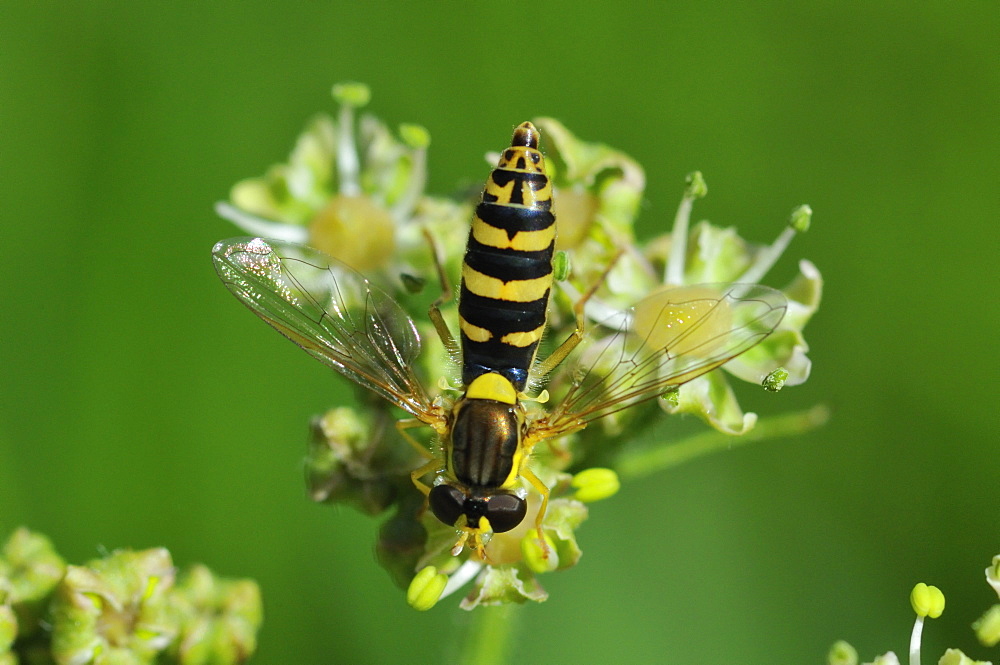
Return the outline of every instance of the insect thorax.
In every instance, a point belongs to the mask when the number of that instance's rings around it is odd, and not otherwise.
[[[473,381],[464,397],[456,403],[452,413],[448,466],[450,473],[462,484],[472,489],[481,488],[491,489],[512,487],[517,481],[525,423],[525,412],[511,383],[496,373],[483,374]]]

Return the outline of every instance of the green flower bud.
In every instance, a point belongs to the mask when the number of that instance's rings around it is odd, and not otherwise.
[[[828,665],[857,665],[858,661],[858,655],[856,649],[846,641],[840,640],[833,644],[827,656],[827,661]]]
[[[811,222],[812,210],[808,204],[804,204],[794,209],[790,215],[789,224],[794,230],[800,233],[806,232],[809,228]]]
[[[701,171],[695,171],[686,175],[686,182],[687,186],[685,190],[685,198],[696,199],[705,197],[707,194],[707,184]]]
[[[557,281],[565,281],[569,276],[571,272],[571,261],[566,251],[557,251],[553,258],[553,278]]]
[[[411,582],[407,592],[407,601],[410,606],[419,611],[425,611],[431,609],[440,598],[447,583],[447,577],[439,573],[434,566],[427,566],[417,573]]]
[[[990,647],[997,645],[1000,641],[1000,603],[992,607],[978,619],[972,625],[978,639],[984,645]]]
[[[576,489],[575,498],[581,502],[588,503],[608,498],[614,495],[620,489],[620,482],[618,476],[613,470],[605,468],[590,468],[576,474],[571,481],[571,486]]]
[[[937,618],[942,614],[945,604],[945,599],[942,592],[936,587],[927,585],[924,583],[918,583],[912,590],[910,598],[912,607],[918,616],[923,617]]]
[[[229,580],[218,578],[204,565],[195,565],[185,574],[172,592],[170,598],[171,607],[179,613],[180,633],[170,652],[180,665],[213,665],[217,663],[242,663],[252,655],[256,648],[256,635],[262,620],[262,609],[259,588],[253,580]]]
[[[14,531],[0,551],[0,601],[10,606],[17,615],[21,637],[32,635],[38,628],[38,623],[47,600],[65,573],[66,565],[48,538],[22,527]]]
[[[427,129],[421,125],[411,124],[401,124],[399,128],[399,134],[402,141],[410,147],[416,149],[425,149],[429,147],[431,138]]]
[[[409,453],[405,448],[387,445],[383,438],[372,439],[371,414],[346,407],[338,407],[329,411],[314,421],[305,464],[307,485],[310,497],[316,502],[347,503],[368,514],[375,515],[384,511],[396,498],[398,481],[405,474],[400,471],[398,479],[383,471],[395,465],[394,452]],[[374,410],[377,418],[389,417],[383,412]]]
[[[355,82],[342,82],[332,86],[332,97],[340,104],[357,108],[364,107],[369,103],[371,96],[370,88],[366,84]]]
[[[174,569],[168,552],[162,548],[137,552],[119,551],[104,559],[92,561],[85,566],[69,566],[51,606],[52,624],[52,653],[57,662],[77,664],[123,662],[148,663],[167,647],[177,634],[177,624],[165,599],[173,583]]]

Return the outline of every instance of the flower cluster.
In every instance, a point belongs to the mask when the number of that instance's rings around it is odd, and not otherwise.
[[[180,665],[233,664],[245,662],[256,649],[256,633],[262,619],[259,589],[253,580],[221,580],[203,566],[195,566],[177,579],[169,552],[161,548],[139,551],[117,551],[81,566],[67,565],[46,537],[23,528],[14,531],[0,552],[0,665],[38,662],[80,665],[139,665],[155,663],[176,663]]]
[[[463,606],[546,599],[537,574],[573,566],[581,556],[575,533],[588,514],[587,503],[614,494],[629,442],[642,440],[654,410],[694,414],[724,435],[745,435],[757,426],[757,414],[742,411],[730,382],[731,377],[773,391],[805,381],[811,369],[802,330],[819,305],[823,281],[814,264],[802,260],[797,277],[781,291],[788,303],[786,317],[767,339],[718,369],[688,382],[661,398],[620,412],[583,431],[539,446],[530,468],[552,492],[541,536],[528,527],[535,522],[530,514],[521,528],[492,536],[485,558],[452,554],[456,531],[431,517],[408,475],[421,461],[393,428],[395,416],[383,402],[359,391],[359,408],[340,405],[316,419],[307,461],[307,483],[315,501],[351,504],[370,514],[393,513],[382,527],[378,548],[380,562],[407,591],[410,604],[422,610],[471,581]],[[217,212],[249,233],[314,246],[358,270],[400,304],[412,318],[424,344],[417,369],[426,386],[437,386],[443,396],[458,396],[455,360],[442,345],[428,316],[428,305],[442,293],[439,265],[447,288],[457,282],[474,201],[433,196],[424,192],[429,135],[423,128],[405,124],[395,134],[373,116],[356,114],[371,98],[366,86],[351,83],[333,87],[339,114],[318,116],[307,125],[286,162],[271,167],[264,176],[238,182]],[[640,243],[632,231],[645,194],[645,175],[639,164],[618,149],[579,139],[553,118],[535,119],[553,185],[558,227],[552,301],[540,358],[577,328],[575,308],[583,293],[596,284],[583,315],[599,348],[601,335],[621,334],[607,323],[628,316],[630,306],[664,289],[714,283],[762,281],[795,235],[807,230],[812,213],[807,205],[796,208],[773,244],[755,244],[740,237],[734,228],[691,222],[693,203],[708,191],[700,172],[690,176],[670,232]],[[536,401],[557,404],[574,380],[574,371],[555,372]],[[457,320],[455,298],[440,307],[445,321]],[[825,418],[812,413],[797,431],[819,425]],[[527,503],[538,508],[538,495],[530,495]],[[575,362],[587,363],[585,350]]]
[[[943,593],[936,587],[919,582],[913,589],[910,596],[911,605],[916,615],[909,646],[909,665],[921,665],[921,644],[924,618],[937,618],[944,612],[945,600]],[[984,646],[991,647],[1000,643],[1000,604],[993,606],[976,621],[972,626],[979,640]],[[858,652],[848,643],[841,640],[832,645],[827,657],[828,665],[858,665]],[[948,649],[938,661],[938,665],[991,665],[990,661],[979,661],[971,658],[958,649]],[[988,584],[1000,595],[1000,555],[996,555],[985,572]],[[890,651],[876,657],[870,662],[863,665],[900,665],[900,660],[894,652]]]

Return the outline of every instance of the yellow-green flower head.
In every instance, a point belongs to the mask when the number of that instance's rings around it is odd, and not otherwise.
[[[311,120],[297,140],[287,162],[273,165],[265,175],[240,181],[232,189],[229,202],[217,205],[218,213],[252,234],[311,245],[361,271],[381,268],[395,256],[398,228],[410,220],[422,195],[426,180],[426,151],[430,140],[425,129],[404,124],[397,139],[376,117],[365,115],[356,123],[355,110],[367,104],[370,94],[363,84],[340,84],[334,87],[334,98],[342,105],[338,118],[321,113]]]
[[[557,249],[580,249],[583,244],[590,245],[583,252],[584,258],[595,258],[594,253],[613,252],[613,245],[631,242],[633,238],[633,225],[640,206],[645,186],[645,176],[642,167],[625,153],[601,143],[582,141],[557,120],[544,117],[533,120],[544,137],[547,163],[552,176],[558,221]]]
[[[771,245],[756,245],[741,238],[734,228],[721,228],[702,220],[691,229],[690,218],[694,200],[707,192],[701,173],[691,174],[671,233],[653,239],[638,248],[627,248],[607,278],[607,286],[586,304],[587,317],[594,321],[610,321],[619,312],[623,323],[629,320],[625,308],[656,293],[679,289],[703,289],[702,285],[726,283],[750,284],[761,282],[798,231],[808,227],[808,206],[797,207],[780,235]],[[694,413],[718,430],[730,434],[744,434],[756,424],[757,414],[743,412],[725,374],[774,390],[803,383],[808,378],[811,366],[802,329],[819,306],[822,290],[822,276],[812,263],[804,260],[799,263],[800,274],[782,290],[788,302],[786,313],[778,327],[762,342],[723,365],[725,372],[713,371],[686,383],[668,400],[659,402],[668,413]],[[698,291],[698,296],[710,297],[710,293]]]
[[[37,631],[44,612],[44,605],[65,573],[66,565],[48,538],[22,527],[14,531],[0,550],[0,603],[16,614],[19,637],[27,637]]]
[[[139,552],[119,551],[104,559],[94,560],[83,566],[70,566],[58,588],[52,606],[52,653],[58,663],[150,662],[172,642],[179,630],[168,603],[168,592],[174,582],[174,569],[169,553],[164,549],[153,549]]]
[[[674,231],[663,281],[669,285],[679,278],[681,285],[716,282],[753,283],[762,281],[768,269],[775,263],[796,233],[792,226],[787,226],[773,244],[765,246],[754,245],[740,238],[734,229],[716,227],[707,222],[699,222],[687,237],[687,252],[676,252],[677,243],[684,241]],[[808,347],[802,335],[802,329],[819,306],[822,289],[822,279],[814,264],[804,260],[799,263],[800,274],[782,290],[788,301],[788,309],[777,329],[762,342],[724,365],[726,373],[756,385],[767,385],[776,370],[781,369],[782,385],[793,386],[804,382],[810,373],[811,363],[806,354]],[[733,434],[745,433],[756,423],[756,415],[742,411],[723,373],[716,370],[681,387],[678,406],[669,411],[696,413],[718,430]],[[687,223],[680,219],[682,228]]]
[[[348,504],[370,515],[378,515],[391,506],[400,494],[412,491],[412,484],[406,471],[419,464],[414,450],[394,437],[386,437],[384,433],[390,428],[393,415],[384,409],[337,407],[314,419],[305,464],[306,477],[310,498],[318,502]]]
[[[259,588],[253,580],[231,580],[218,578],[204,565],[195,565],[182,576],[178,584],[170,591],[169,603],[178,620],[180,628],[176,639],[169,650],[175,661],[183,665],[196,665],[212,663],[241,663],[247,661],[256,649],[256,636],[262,620],[262,606]]]

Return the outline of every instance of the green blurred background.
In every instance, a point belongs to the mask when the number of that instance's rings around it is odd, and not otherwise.
[[[834,420],[815,434],[723,452],[626,486],[614,500],[594,506],[580,536],[585,555],[577,569],[545,578],[551,600],[525,609],[511,656],[539,662],[820,663],[833,640],[847,638],[867,659],[890,648],[905,654],[912,617],[907,594],[918,580],[941,586],[949,607],[925,632],[930,663],[949,645],[995,661],[998,652],[977,646],[968,624],[997,599],[984,583],[982,570],[1000,549],[1000,451],[996,427],[997,233],[1000,133],[1000,11],[993,1],[925,2],[771,2],[714,8],[707,3],[492,3],[5,3],[0,28],[0,162],[4,215],[0,290],[0,535],[23,523],[50,535],[66,558],[79,564],[104,548],[168,546],[179,566],[200,560],[224,575],[253,577],[262,584],[266,616],[257,663],[433,662],[446,655],[468,618],[451,598],[427,614],[413,612],[373,558],[376,523],[349,510],[314,505],[305,498],[301,469],[308,418],[347,398],[346,384],[249,315],[217,282],[208,253],[214,241],[239,233],[211,211],[232,183],[284,158],[307,117],[332,108],[331,83],[357,79],[373,86],[371,110],[391,124],[416,121],[432,132],[430,192],[446,194],[486,176],[483,153],[503,145],[515,123],[539,115],[554,115],[585,139],[604,141],[633,155],[648,171],[647,200],[638,231],[646,237],[668,228],[688,171],[702,169],[711,191],[694,212],[761,242],[772,240],[794,206],[809,202],[815,211],[812,230],[798,238],[768,282],[783,285],[802,256],[815,261],[826,279],[825,303],[807,330],[815,366],[810,382],[772,397],[754,392],[743,401],[766,415],[828,403]]]

